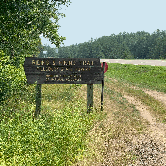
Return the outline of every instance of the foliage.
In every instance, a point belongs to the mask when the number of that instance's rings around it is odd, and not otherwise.
[[[58,52],[58,57],[64,57],[64,58],[69,56],[71,57],[84,58],[91,58],[122,59],[150,59],[148,58],[154,59],[158,59],[160,58],[165,59],[166,57],[166,31],[162,31],[158,30],[151,35],[147,32],[141,31],[142,32],[139,31],[135,33],[127,33],[125,32],[117,34],[119,35],[112,34],[109,36],[103,36],[93,41],[93,37],[89,42],[80,43],[78,44],[65,47],[59,47]]]
[[[59,47],[60,43],[66,38],[62,37],[59,37],[57,31],[59,27],[58,22],[59,18],[58,17],[59,15],[64,16],[66,15],[62,14],[61,14],[57,12],[58,9],[56,8],[57,4],[57,1],[52,0],[50,4],[50,0],[32,0],[34,1],[28,0],[6,0],[2,0],[0,3],[1,8],[0,11],[0,18],[1,22],[0,27],[1,31],[0,32],[0,37],[1,41],[3,41],[0,46],[4,49],[3,50],[7,49],[7,46],[11,46],[13,50],[11,50],[15,53],[19,53],[20,54],[24,53],[24,51],[28,52],[34,50],[36,51],[36,47],[40,42],[40,40],[39,35],[43,34],[43,36],[49,38],[49,40],[53,43],[58,47]],[[64,4],[67,2],[60,0],[62,1],[58,1],[58,7],[60,4]],[[55,22],[51,22],[50,18],[53,18]]]
[[[20,63],[20,65],[19,69],[9,63],[9,56],[1,56],[0,59],[0,92],[1,99],[0,97],[0,102],[3,101],[9,97],[9,96],[14,95],[17,93],[23,93],[19,90],[25,91],[26,89],[25,84],[26,86],[26,78],[23,67]],[[1,51],[1,55],[3,54]]]
[[[58,24],[59,16],[66,16],[63,14],[58,12],[58,7],[63,4],[68,3],[64,0],[58,0],[60,1],[52,0],[1,0],[0,3],[1,8],[0,9],[0,43],[0,97],[0,101],[4,100],[8,96],[13,95],[13,91],[24,90],[20,88],[26,84],[26,80],[24,72],[23,65],[25,58],[26,57],[34,55],[38,55],[41,51],[41,42],[40,35],[43,34],[43,36],[49,38],[50,41],[58,47],[59,47],[61,43],[66,38],[58,35],[58,28],[60,27]],[[49,20],[52,18],[54,21]]]
[[[46,105],[50,104],[49,98],[54,99],[55,95],[51,94],[48,94],[48,92],[56,92],[59,97],[63,91],[72,93],[74,97],[76,92],[79,90],[80,84],[79,86],[75,85],[74,86],[66,85],[47,85],[46,89],[42,88],[43,96],[43,102],[46,102],[48,104],[43,105],[42,109],[41,114],[38,119],[33,119],[33,113],[35,108],[34,103],[30,102],[29,96],[33,93],[35,93],[33,89],[31,90],[31,86],[29,86],[24,98],[22,98],[21,94],[13,97],[16,101],[18,96],[20,96],[20,100],[17,102],[14,113],[12,111],[10,118],[7,115],[6,110],[13,106],[14,102],[11,101],[0,107],[0,165],[58,165],[70,165],[78,160],[83,154],[86,149],[85,140],[87,133],[98,118],[103,116],[99,113],[87,114],[86,111],[86,102],[82,99],[78,101],[78,97],[74,98],[73,96],[70,103],[67,98],[70,96],[64,94],[60,99],[58,98],[51,104],[51,108]],[[49,95],[48,99],[45,99],[44,94]],[[56,91],[58,86],[60,89]],[[2,110],[6,111],[2,114]],[[62,107],[58,104],[61,103]]]
[[[39,119],[33,122],[30,116],[25,116],[22,121],[19,120],[20,116],[19,114],[13,119],[9,120],[6,124],[2,122],[0,126],[1,139],[1,143],[0,147],[1,151],[1,156],[7,165],[14,164],[29,165],[27,164],[36,165],[60,165],[65,163],[68,157],[73,158],[74,151],[76,151],[79,144],[79,135],[81,131],[77,129],[79,125],[81,118],[77,116],[74,116],[74,120],[78,123],[72,123],[73,116],[68,112],[63,112],[63,115],[58,114],[50,116],[49,113],[47,116],[43,116]],[[76,146],[69,146],[74,144],[77,143]]]

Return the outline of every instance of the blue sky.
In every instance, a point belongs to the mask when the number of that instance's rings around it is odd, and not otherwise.
[[[94,39],[99,38],[103,36],[109,36],[114,33],[115,34],[123,33],[124,31],[129,33],[133,32],[142,31],[152,33],[158,29],[162,30],[166,30],[166,0],[71,0],[72,3],[66,7],[65,5],[61,5],[61,10],[58,12],[63,13],[67,16],[65,18],[60,16],[59,25],[61,26],[58,31],[59,35],[65,37],[64,44],[65,46],[69,46],[73,44],[87,42],[92,38]],[[41,40],[43,45],[47,44],[54,48],[57,46],[51,44],[48,39],[41,37]]]

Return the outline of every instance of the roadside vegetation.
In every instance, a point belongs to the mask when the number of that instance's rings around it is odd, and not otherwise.
[[[78,96],[75,93],[81,85],[72,85],[68,84],[64,85],[55,84],[53,85],[42,85],[42,109],[41,114],[39,118],[33,120],[33,113],[35,109],[35,89],[34,85],[29,86],[27,93],[21,96],[16,96],[9,99],[2,105],[0,110],[1,114],[0,133],[0,165],[69,165],[77,159],[81,157],[85,149],[84,141],[88,130],[93,127],[93,123],[103,117],[104,114],[98,113],[97,110],[92,113],[94,114],[86,114],[86,101],[80,100],[82,99],[77,100]]]
[[[100,111],[101,84],[94,85],[94,110],[89,114],[86,113],[87,96],[87,85],[72,85],[68,84],[64,85],[57,84],[47,85],[42,84],[42,107],[41,114],[38,119],[33,119],[33,113],[35,109],[35,85],[29,85],[26,90],[18,95],[12,96],[7,100],[0,107],[0,165],[75,165],[79,163],[79,165],[92,165],[95,163],[102,163],[110,157],[105,154],[111,154],[110,158],[112,163],[117,166],[124,164],[134,163],[138,156],[133,151],[124,151],[127,147],[132,146],[131,136],[138,136],[146,131],[147,121],[142,118],[138,110],[123,97],[123,91],[136,96],[145,104],[149,105],[152,108],[151,111],[156,114],[161,122],[165,122],[164,118],[166,114],[163,105],[158,101],[139,90],[130,89],[130,85],[166,92],[165,86],[166,80],[164,67],[141,66],[114,64],[108,64],[108,70],[105,74],[104,105],[104,112]]]

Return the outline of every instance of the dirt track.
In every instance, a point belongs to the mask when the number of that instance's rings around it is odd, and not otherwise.
[[[135,165],[139,166],[144,165],[151,165],[166,166],[166,152],[165,154],[166,146],[166,124],[158,122],[157,121],[155,116],[150,113],[151,108],[145,105],[137,98],[128,94],[127,95],[124,91],[123,96],[123,97],[127,99],[129,103],[133,104],[140,113],[141,115],[149,124],[147,127],[147,130],[145,135],[140,135],[140,138],[134,137],[132,142],[134,146],[129,148],[129,149],[135,151],[135,152],[139,157]],[[152,91],[153,90],[144,89],[132,86],[131,88],[136,89],[140,89],[146,93],[153,97],[157,100],[160,100],[165,106],[166,104],[166,94],[162,92]],[[111,80],[116,82],[116,80],[112,79]],[[115,90],[119,91],[119,88]],[[130,85],[125,85],[128,86]]]
[[[136,164],[126,164],[129,166],[140,166],[145,165],[162,166],[166,166],[166,124],[157,121],[157,117],[154,116],[151,112],[151,107],[149,107],[143,102],[142,102],[136,97],[124,91],[124,89],[115,85],[118,81],[111,78],[107,78],[111,81],[109,83],[105,82],[106,89],[111,89],[121,93],[124,98],[129,102],[127,103],[133,104],[140,113],[141,117],[149,124],[146,126],[146,130],[144,134],[136,135],[132,134],[135,133],[132,131],[120,139],[109,138],[109,134],[110,124],[115,124],[110,127],[116,127],[116,122],[111,118],[113,117],[112,110],[116,110],[116,104],[112,102],[106,94],[104,95],[105,97],[104,102],[105,100],[105,112],[107,112],[107,118],[103,122],[103,129],[99,128],[100,124],[96,125],[93,129],[89,134],[92,136],[93,140],[92,146],[97,144],[95,148],[103,144],[105,148],[103,159],[103,162],[99,162],[91,161],[89,165],[104,166],[118,165],[118,156],[123,156],[124,151],[127,152],[133,152],[137,157]],[[166,60],[135,60],[113,59],[100,59],[100,62],[115,63],[128,64],[141,65],[162,66],[166,66]],[[156,99],[164,104],[166,109],[166,94],[162,92],[159,92],[132,86],[129,88],[141,90],[145,93]],[[131,140],[129,144],[125,144],[125,139],[127,138]],[[86,162],[76,165],[88,165]],[[97,130],[99,130],[101,134],[96,133]],[[130,86],[125,84],[126,88]],[[99,153],[96,149],[95,153]],[[115,163],[114,158],[117,158]],[[124,148],[126,150],[121,150]],[[116,145],[119,147],[118,149]]]
[[[100,62],[114,63],[129,64],[140,65],[144,65],[159,66],[166,66],[166,60],[131,60],[117,59],[100,59]]]
[[[83,166],[87,165],[98,166],[119,166],[118,161],[119,159],[123,159],[123,154],[128,153],[134,153],[137,157],[135,164],[129,162],[124,165],[133,166],[151,165],[156,166],[166,166],[166,124],[158,122],[155,116],[151,112],[151,107],[149,107],[143,102],[142,102],[136,97],[128,93],[121,87],[116,86],[117,80],[111,78],[107,78],[111,81],[109,82],[105,82],[106,90],[111,89],[121,93],[124,98],[129,102],[127,103],[133,104],[140,113],[143,119],[147,122],[146,129],[145,133],[140,135],[136,134],[135,130],[128,130],[127,133],[117,138],[110,137],[109,135],[111,135],[109,131],[112,129],[112,131],[117,129],[117,121],[113,120],[114,114],[113,112],[117,110],[117,104],[111,100],[105,92],[104,99],[105,103],[104,104],[104,112],[107,112],[107,118],[104,119],[102,123],[103,127],[101,129],[101,122],[97,123],[94,127],[89,133],[91,137],[91,143],[89,147],[92,148],[94,147],[96,162],[95,159],[91,162],[90,158],[86,159],[82,162],[76,164],[76,166]],[[130,86],[130,88],[135,89],[140,89],[146,93],[153,97],[157,100],[159,100],[166,105],[166,94],[162,92],[153,91],[148,89],[142,89],[138,87]],[[94,97],[95,103],[100,103],[100,101],[96,101],[98,97]],[[130,85],[123,84],[127,87]],[[103,159],[102,163],[99,159]],[[126,139],[130,140],[127,143]],[[106,150],[101,151],[102,148]],[[86,90],[82,90],[83,93]],[[85,94],[80,96],[86,96]],[[99,92],[97,96],[101,93]],[[103,154],[101,158],[101,154]]]

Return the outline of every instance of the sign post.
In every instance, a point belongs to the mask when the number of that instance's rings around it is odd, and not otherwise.
[[[36,117],[40,114],[41,110],[41,84],[37,84],[36,87],[36,104],[35,117]]]
[[[103,98],[104,84],[104,77],[102,81],[102,86],[101,99],[101,111],[103,111]],[[103,64],[103,71],[102,71],[104,75],[105,63],[104,61]]]
[[[25,60],[24,64],[24,68],[28,84],[37,84],[36,89],[37,93],[36,94],[36,109],[35,114],[36,118],[40,113],[41,107],[41,84],[87,84],[87,113],[89,113],[91,109],[92,106],[93,108],[93,84],[101,84],[102,82],[102,97],[101,102],[103,102],[103,98],[104,78],[104,67],[102,68],[100,63],[100,59],[94,58],[46,58],[30,57],[26,57]]]
[[[87,84],[87,113],[91,113],[90,112],[93,106],[93,84]]]

